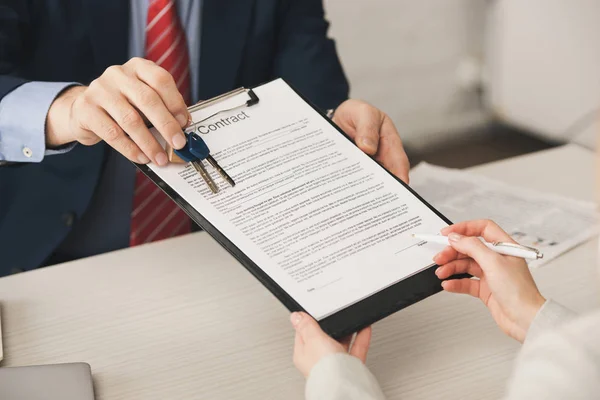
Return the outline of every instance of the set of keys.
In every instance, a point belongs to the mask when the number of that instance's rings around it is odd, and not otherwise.
[[[187,139],[187,143],[185,147],[179,150],[174,150],[174,153],[182,160],[191,164],[200,175],[211,191],[215,194],[219,192],[219,188],[206,169],[203,162],[205,160],[220,174],[225,181],[229,183],[232,187],[235,186],[235,182],[210,154],[210,150],[202,138],[192,133],[184,133]]]

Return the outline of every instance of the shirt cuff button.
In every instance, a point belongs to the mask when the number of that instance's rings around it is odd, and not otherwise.
[[[72,226],[76,219],[77,215],[73,212],[66,212],[61,215],[61,219],[62,221],[66,227],[72,227]]]
[[[23,147],[22,151],[25,156],[29,158],[33,157],[32,156],[32,152],[31,149],[27,147]]]

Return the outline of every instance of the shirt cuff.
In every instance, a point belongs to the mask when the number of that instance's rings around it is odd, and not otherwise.
[[[70,144],[57,149],[45,150],[45,129],[48,110],[55,99],[62,91],[71,86],[79,85],[78,83],[54,82],[28,82],[15,89],[0,100],[0,161],[19,162],[40,162],[45,155],[60,154],[71,150],[76,144]]]
[[[550,299],[548,299],[542,306],[531,323],[525,341],[526,344],[544,332],[550,329],[561,325],[577,316],[575,312],[557,303]]]
[[[378,383],[375,378],[364,364],[357,358],[344,353],[338,353],[322,358],[312,369],[306,382],[306,400],[336,399],[343,400],[384,400],[385,398]]]
[[[77,142],[73,142],[53,149],[47,149],[46,147],[44,154],[45,156],[49,156],[53,155],[62,154],[66,153],[70,151],[75,147],[77,146]]]

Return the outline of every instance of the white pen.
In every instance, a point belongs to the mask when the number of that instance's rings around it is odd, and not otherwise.
[[[502,242],[496,242],[490,243],[485,241],[482,237],[478,238],[491,250],[497,253],[505,255],[518,257],[528,259],[538,259],[543,258],[543,254],[538,250],[534,248],[517,244]],[[448,237],[435,234],[412,234],[413,237],[419,239],[429,242],[449,245]]]

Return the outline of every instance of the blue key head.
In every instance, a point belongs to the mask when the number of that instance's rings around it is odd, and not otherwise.
[[[189,137],[190,135],[186,134],[186,139],[188,140],[186,144],[183,148],[178,150],[174,148],[174,153],[180,158],[186,162],[191,162],[199,160],[196,156],[191,153],[189,142],[190,144]]]
[[[204,140],[196,134],[189,134],[188,136],[189,152],[200,160],[206,159],[210,155],[210,151]]]

